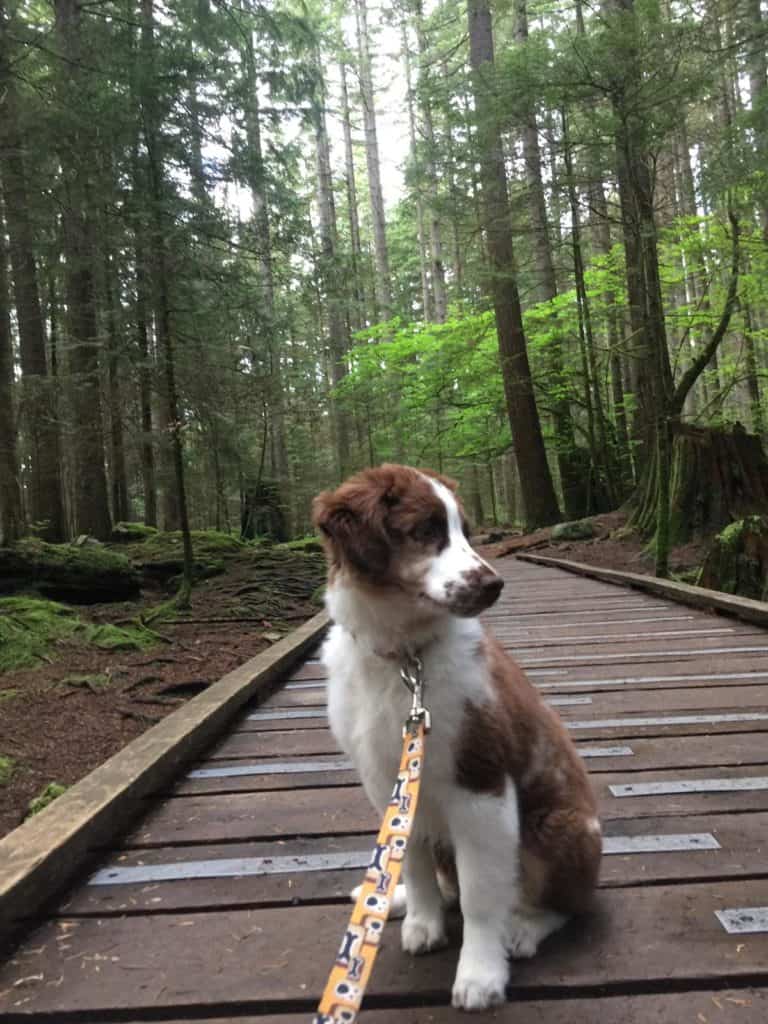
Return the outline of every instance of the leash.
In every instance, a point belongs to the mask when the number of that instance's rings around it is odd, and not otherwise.
[[[400,875],[417,808],[424,761],[425,737],[431,727],[430,713],[423,705],[424,684],[421,659],[407,653],[400,668],[401,679],[412,694],[411,708],[403,728],[403,745],[399,770],[368,867],[312,1024],[352,1024],[356,1019],[374,963]]]

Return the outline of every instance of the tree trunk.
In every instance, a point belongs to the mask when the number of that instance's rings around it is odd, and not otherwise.
[[[761,8],[761,0],[741,0],[744,31],[746,42],[746,63],[749,77],[751,120],[755,137],[758,160],[757,165],[763,173],[768,165],[768,63],[766,56],[766,46],[768,42],[768,34]],[[764,238],[768,243],[768,189],[763,182],[761,189],[760,215]]]
[[[10,545],[22,535],[24,527],[16,439],[16,428],[13,398],[14,363],[10,318],[10,298],[8,284],[7,253],[5,245],[5,230],[0,206],[0,544]]]
[[[106,310],[108,345],[108,376],[111,470],[112,510],[114,522],[127,521],[131,519],[129,504],[125,451],[123,415],[124,406],[120,387],[121,373],[120,344],[116,319],[113,260],[110,253],[106,253],[104,260],[104,293]]]
[[[420,106],[425,152],[425,182],[428,199],[427,214],[431,260],[430,276],[434,303],[434,319],[439,323],[443,323],[447,315],[447,295],[443,254],[442,228],[438,212],[438,193],[439,179],[436,160],[437,147],[430,94],[431,63],[428,51],[428,43],[424,25],[422,0],[414,0],[414,19],[419,55],[419,68]]]
[[[341,112],[344,140],[345,162],[345,178],[347,201],[347,208],[350,236],[352,291],[353,299],[350,310],[350,324],[353,332],[361,329],[365,322],[366,307],[365,292],[363,285],[363,260],[361,246],[353,146],[347,83],[347,72],[346,63],[342,60],[340,64],[341,90]]]
[[[54,387],[49,375],[46,360],[44,327],[29,211],[24,149],[18,126],[17,94],[14,79],[9,66],[8,18],[4,8],[4,0],[0,0],[0,182],[5,199],[12,277],[20,347],[22,384],[19,414],[24,423],[29,446],[27,464],[29,520],[35,524],[40,536],[49,541],[62,541],[66,533],[62,495],[60,445]]]
[[[392,298],[384,203],[381,181],[380,160],[378,143],[367,14],[367,0],[354,0],[356,19],[361,97],[364,119],[366,159],[373,230],[373,237],[376,268],[375,287],[378,317],[384,321],[392,316]]]
[[[258,254],[261,301],[258,313],[261,324],[260,335],[266,350],[268,385],[267,396],[269,415],[271,460],[283,501],[283,511],[290,536],[291,490],[291,476],[285,422],[285,400],[280,347],[280,332],[275,309],[271,235],[266,178],[262,148],[257,76],[253,39],[249,33],[246,43],[244,57],[247,92],[246,125],[248,184],[253,204],[253,224]]]
[[[560,515],[548,464],[535,401],[517,288],[504,159],[499,125],[496,117],[494,100],[489,87],[494,68],[494,55],[491,17],[487,0],[468,0],[468,22],[482,184],[484,223],[491,276],[490,282],[496,319],[506,403],[519,471],[527,526],[531,529],[556,522]]]
[[[537,283],[537,302],[551,302],[558,296],[557,283],[550,243],[537,118],[535,108],[532,102],[525,112],[522,130],[522,139],[526,186],[526,207],[529,212]],[[573,422],[564,373],[561,341],[556,335],[547,348],[549,367],[550,387],[556,396],[552,404],[555,442],[566,516],[570,518],[580,518],[589,513],[580,501],[583,493],[580,462],[577,457]],[[514,0],[514,37],[518,47],[525,47],[529,38],[527,0]]]
[[[157,527],[158,521],[154,436],[152,417],[152,381],[154,374],[154,361],[151,350],[149,332],[149,288],[142,235],[137,233],[135,245],[136,287],[135,299],[136,337],[138,353],[138,385],[141,434],[140,441],[140,455],[144,505],[144,521],[146,525]]]
[[[164,411],[169,433],[175,487],[183,546],[183,582],[177,597],[177,607],[189,607],[193,578],[194,556],[188,516],[180,416],[176,383],[173,324],[170,309],[169,280],[165,247],[164,202],[166,190],[163,169],[156,95],[156,81],[153,0],[141,0],[142,7],[141,44],[145,82],[142,99],[144,131],[151,204],[152,251],[156,283],[157,320],[156,329],[162,355],[165,389]]]
[[[61,56],[59,94],[61,108],[72,118],[59,154],[65,195],[62,215],[67,306],[68,360],[71,384],[75,465],[74,480],[74,511],[76,531],[104,540],[110,536],[111,528],[104,454],[104,429],[101,403],[99,358],[100,346],[92,256],[96,248],[89,178],[91,142],[82,126],[82,115],[77,111],[89,89],[85,88],[81,64],[82,0],[55,0],[56,34]]]
[[[425,215],[421,184],[423,175],[417,143],[417,137],[409,45],[406,21],[401,23],[402,53],[406,78],[406,99],[408,111],[410,146],[411,172],[415,180],[413,189],[416,212],[417,241],[421,281],[423,318],[427,323],[433,319],[434,304],[430,284],[430,278],[428,268],[430,257],[426,241],[425,228]]]
[[[320,269],[324,286],[328,325],[331,382],[335,389],[347,374],[346,356],[348,344],[344,321],[344,298],[338,259],[338,236],[332,182],[330,152],[325,113],[325,85],[321,70],[322,64],[318,54],[317,67],[319,91],[314,110],[317,171],[317,188],[321,250]],[[352,471],[349,414],[333,394],[331,398],[338,476],[343,480]]]

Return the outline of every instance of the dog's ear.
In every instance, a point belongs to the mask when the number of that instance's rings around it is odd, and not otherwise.
[[[386,488],[372,486],[370,481],[365,482],[352,480],[335,491],[325,491],[318,495],[313,501],[313,522],[329,542],[339,561],[346,560],[361,573],[368,576],[381,576],[389,566],[390,542],[386,532],[385,522],[388,505]]]

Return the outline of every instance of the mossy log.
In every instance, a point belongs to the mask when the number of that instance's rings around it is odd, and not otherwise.
[[[717,533],[730,523],[746,516],[768,514],[768,463],[759,437],[749,434],[738,425],[729,430],[696,427],[688,424],[675,424],[673,428],[672,469],[670,476],[670,545],[681,544],[694,538]],[[634,508],[629,524],[645,536],[651,536],[655,530],[659,484],[656,455],[648,461],[643,479],[633,502]]]
[[[87,546],[78,547],[67,544],[56,545],[33,539],[25,539],[10,547],[0,548],[0,593],[8,594],[33,590],[46,597],[81,604],[126,600],[134,597],[140,592],[141,576],[126,557],[103,548]]]
[[[723,591],[727,593],[764,601],[768,600],[768,516],[750,516],[731,524],[717,536],[704,562],[698,581],[700,586]]]

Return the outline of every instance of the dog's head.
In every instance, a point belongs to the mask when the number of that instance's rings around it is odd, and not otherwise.
[[[313,516],[316,526],[320,529],[332,569],[345,571],[369,586],[394,588],[431,607],[462,616],[475,616],[496,601],[504,582],[469,546],[466,518],[453,481],[437,474],[398,465],[386,464],[354,475],[335,491],[322,492],[314,501]]]

